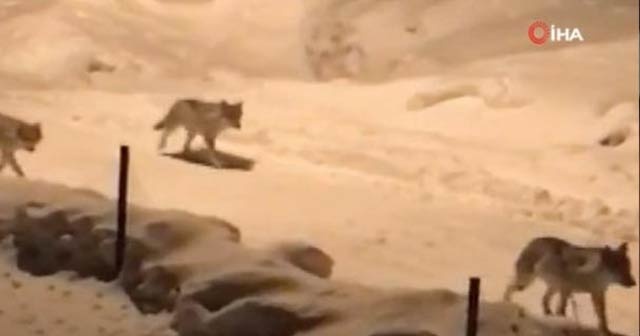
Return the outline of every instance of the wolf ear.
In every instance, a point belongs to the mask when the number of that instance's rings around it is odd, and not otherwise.
[[[618,247],[618,251],[624,253],[626,253],[628,249],[628,244],[629,243],[625,242],[623,243]]]

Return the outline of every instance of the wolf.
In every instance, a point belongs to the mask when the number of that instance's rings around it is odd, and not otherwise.
[[[0,114],[0,172],[8,164],[16,174],[21,177],[25,177],[24,171],[17,161],[14,153],[19,150],[25,150],[33,153],[43,137],[42,131],[40,123],[29,123],[7,115]]]
[[[241,121],[243,114],[243,102],[232,104],[224,100],[220,102],[211,102],[194,99],[180,99],[175,101],[163,119],[154,125],[154,130],[162,131],[159,146],[159,150],[163,150],[166,145],[169,135],[179,127],[184,127],[187,133],[185,142],[183,146],[183,151],[188,153],[192,142],[196,135],[202,135],[210,153],[209,158],[211,164],[220,169],[222,164],[218,158],[216,152],[216,139],[223,130],[230,128],[241,129]]]
[[[616,284],[629,288],[636,286],[636,282],[631,272],[631,263],[627,253],[627,242],[616,248],[606,247],[584,247],[574,245],[562,239],[551,237],[542,237],[531,240],[521,252],[515,264],[515,275],[505,291],[503,301],[510,301],[514,292],[525,290],[536,278],[540,278],[547,284],[547,289],[542,299],[542,307],[545,315],[551,315],[550,302],[554,294],[560,294],[560,300],[555,314],[565,316],[568,299],[574,293],[590,293],[598,319],[599,328],[602,335],[608,336],[612,335],[608,327],[605,302],[605,293],[610,284]]]

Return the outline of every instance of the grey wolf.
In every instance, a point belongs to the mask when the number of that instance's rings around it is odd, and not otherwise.
[[[10,116],[0,114],[0,172],[8,164],[16,174],[21,177],[25,176],[24,171],[17,161],[14,153],[19,150],[25,150],[30,152],[34,152],[37,146],[43,137],[40,123],[29,123]]]
[[[216,139],[223,130],[230,128],[241,129],[241,121],[243,113],[242,102],[231,104],[224,100],[220,102],[210,102],[193,99],[180,99],[173,103],[165,117],[154,126],[154,130],[162,130],[159,146],[159,150],[163,150],[166,145],[169,135],[174,132],[177,128],[182,127],[186,130],[187,134],[183,149],[186,152],[190,150],[190,146],[196,135],[202,136],[210,152],[209,160],[212,165],[219,168],[222,166],[216,154]]]
[[[547,315],[551,315],[550,302],[555,294],[560,294],[560,300],[555,313],[565,317],[568,300],[573,293],[589,293],[598,318],[600,332],[607,336],[612,335],[608,326],[606,311],[605,294],[608,287],[612,284],[617,284],[627,288],[635,287],[636,283],[631,272],[631,263],[627,253],[627,242],[616,248],[606,247],[583,247],[574,245],[562,239],[551,237],[542,237],[531,240],[521,252],[515,264],[515,275],[504,294],[504,301],[510,301],[514,292],[526,289],[536,278],[540,278],[546,283],[547,289],[542,299],[543,312]]]

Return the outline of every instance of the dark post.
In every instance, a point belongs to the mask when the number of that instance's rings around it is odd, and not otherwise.
[[[117,208],[117,225],[116,248],[115,252],[116,274],[120,274],[123,266],[126,251],[126,233],[127,211],[128,181],[129,159],[129,146],[120,146],[120,157],[119,176]]]
[[[468,305],[467,324],[467,336],[477,336],[478,316],[479,305],[480,287],[480,279],[477,277],[470,278],[469,287]]]

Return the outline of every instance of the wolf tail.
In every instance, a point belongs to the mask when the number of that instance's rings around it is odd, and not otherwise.
[[[173,103],[163,118],[163,119],[156,123],[153,128],[156,131],[168,128],[172,128],[172,127],[179,118],[181,106],[184,104],[183,100],[180,100]]]
[[[522,291],[529,287],[536,277],[536,266],[545,256],[549,252],[561,248],[564,243],[556,239],[547,237],[535,239],[528,244],[519,255],[515,267],[515,274],[508,286],[503,297],[504,301],[509,301],[513,293],[517,291]]]
[[[532,275],[535,271],[535,266],[540,259],[541,259],[543,255],[543,251],[540,251],[540,249],[536,249],[537,246],[533,245],[534,246],[530,245],[522,251],[518,258],[516,262],[516,272],[519,274],[528,275]]]
[[[153,126],[153,129],[157,131],[166,128],[167,120],[166,116],[165,118],[164,118],[158,122]]]

